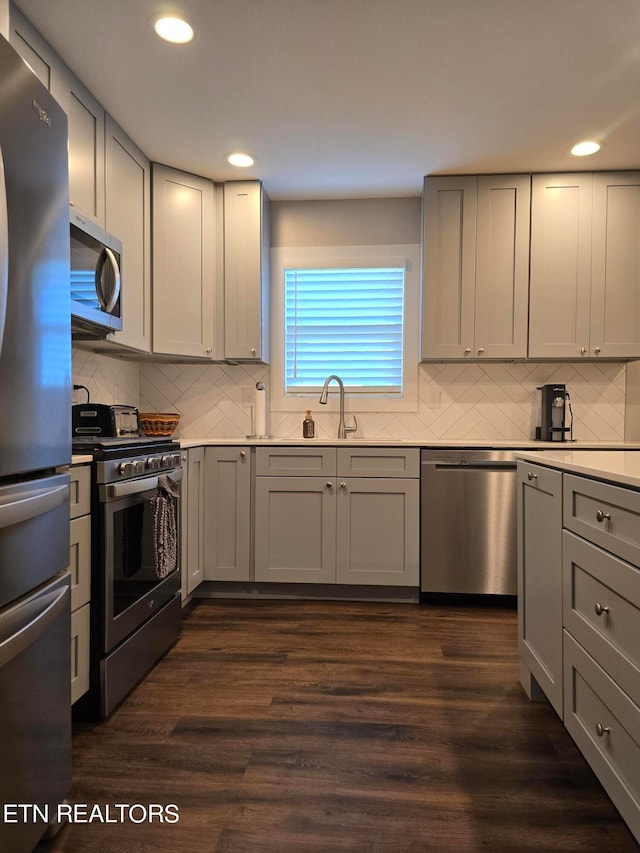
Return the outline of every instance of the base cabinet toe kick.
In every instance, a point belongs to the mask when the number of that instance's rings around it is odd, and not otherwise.
[[[518,568],[520,680],[530,699],[547,697],[636,839],[640,841],[640,623],[640,488],[631,488],[519,460],[518,465]]]

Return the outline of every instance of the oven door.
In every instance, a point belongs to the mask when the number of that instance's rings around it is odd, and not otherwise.
[[[161,513],[154,506],[154,500],[158,495],[159,475],[124,481],[100,487],[101,547],[100,561],[101,613],[101,652],[106,654],[173,598],[180,587],[180,497],[169,497]],[[179,486],[183,471],[178,468],[165,471],[161,476],[167,476]],[[175,542],[167,541],[167,530],[175,532]],[[171,514],[168,525],[166,512]]]

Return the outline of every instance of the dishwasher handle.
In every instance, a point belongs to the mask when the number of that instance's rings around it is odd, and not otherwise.
[[[516,470],[516,461],[490,461],[458,462],[436,461],[423,461],[421,465],[431,467],[436,469],[463,470]]]

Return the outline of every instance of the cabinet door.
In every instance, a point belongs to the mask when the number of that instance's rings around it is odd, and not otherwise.
[[[90,673],[90,605],[88,603],[71,613],[71,703],[75,703],[89,689]]]
[[[153,208],[153,350],[157,353],[213,359],[214,335],[215,250],[214,245],[215,206],[214,187],[211,181],[153,163],[152,201]]]
[[[269,253],[268,202],[260,181],[236,181],[224,183],[224,252],[225,358],[268,360],[268,287]]]
[[[188,554],[189,500],[188,475],[189,471],[188,465],[189,451],[185,450],[181,453],[183,477],[181,483],[181,503],[180,507],[181,543],[180,557],[181,567],[181,602],[184,603],[188,596]]]
[[[559,715],[563,715],[562,633],[562,476],[560,472],[523,462],[518,462],[518,611],[519,651],[524,670],[533,677]],[[528,685],[523,684],[528,693]]]
[[[70,558],[69,569],[71,576],[71,610],[73,611],[90,601],[91,593],[91,518],[89,514],[81,517],[71,519],[70,526]]]
[[[10,11],[10,28],[9,39],[11,44],[29,66],[46,88],[50,90],[51,86],[52,68],[61,62],[48,44],[16,8],[12,5]]]
[[[204,563],[204,576],[205,580],[250,581],[251,561],[251,470],[249,450],[237,447],[208,447],[205,452],[204,525],[205,558]]]
[[[529,175],[483,176],[478,178],[475,313],[474,356],[488,358],[502,358],[527,357],[529,273],[529,244],[531,179]]]
[[[589,355],[590,337],[591,235],[592,213],[592,174],[573,174],[564,175],[534,175],[532,185],[530,283],[529,358],[579,358]]]
[[[69,188],[70,204],[79,211],[103,227],[105,226],[105,112],[99,103],[63,64],[52,69],[51,91],[67,114],[69,131]]]
[[[188,455],[188,482],[187,489],[188,515],[186,532],[187,544],[187,566],[182,568],[187,574],[187,595],[191,594],[204,578],[204,559],[205,499],[204,495],[205,473],[205,447],[190,449]]]
[[[474,344],[475,253],[476,239],[477,177],[430,177],[425,179],[423,203],[423,323],[422,358],[458,358],[471,356]]]
[[[406,479],[350,478],[338,482],[337,509],[337,583],[344,584],[389,585],[419,587],[419,481]]]
[[[591,286],[591,324],[590,355],[621,358],[640,357],[640,172],[594,174],[593,194],[593,240]]]
[[[123,329],[108,339],[117,344],[147,352],[151,349],[150,200],[150,165],[148,160],[108,115],[106,125],[106,229],[123,242],[122,280]]]
[[[336,510],[335,481],[317,477],[256,477],[255,498],[255,582],[336,583]]]

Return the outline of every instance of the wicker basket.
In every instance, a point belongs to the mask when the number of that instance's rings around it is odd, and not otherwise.
[[[145,413],[139,412],[139,423],[141,431],[148,436],[155,436],[164,437],[171,436],[175,430],[180,420],[180,415],[176,413]]]

